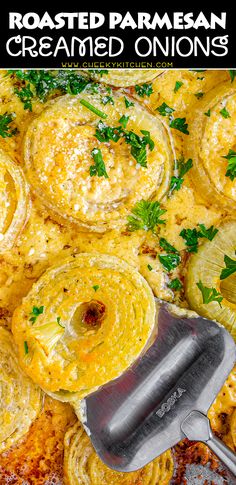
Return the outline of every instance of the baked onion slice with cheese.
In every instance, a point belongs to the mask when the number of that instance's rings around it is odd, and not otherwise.
[[[136,102],[126,109],[124,94],[111,93],[114,104],[102,104],[102,95],[100,90],[98,94],[82,93],[76,96],[65,95],[50,102],[40,115],[34,119],[27,131],[24,146],[24,153],[27,176],[33,190],[47,207],[54,213],[70,222],[78,224],[80,229],[102,232],[112,228],[120,228],[126,224],[127,216],[137,201],[144,199],[160,200],[168,190],[173,162],[171,149],[167,133],[158,119]],[[146,167],[141,165],[133,155],[138,147],[133,145],[137,142],[136,135],[141,139],[150,136],[151,140],[142,150],[141,158],[146,156]],[[128,138],[136,138],[129,142],[122,134],[117,142],[116,135],[107,134],[107,127],[120,129],[129,133]],[[100,164],[105,165],[105,172],[97,174],[94,159],[97,155],[98,170]],[[121,126],[122,118],[127,128]],[[98,131],[100,140],[95,135]]]
[[[16,347],[12,336],[10,332],[4,328],[0,327],[0,416],[0,452],[4,451],[16,443],[28,431],[31,424],[37,416],[40,411],[42,404],[42,395],[40,389],[33,383],[29,377],[24,374],[19,365]]]
[[[185,293],[191,308],[201,315],[211,320],[215,320],[224,325],[231,334],[236,338],[236,272],[223,279],[220,279],[222,270],[226,268],[225,255],[236,262],[235,250],[236,252],[236,221],[228,220],[220,226],[218,232],[212,241],[206,241],[199,248],[197,253],[191,256],[188,267],[187,272]],[[223,299],[219,304],[216,300],[209,303],[204,303],[202,293],[196,284],[202,282],[203,286],[209,288],[213,288],[222,295]]]
[[[97,81],[117,87],[126,87],[133,86],[139,84],[143,84],[151,81],[163,72],[163,70],[153,69],[146,69],[148,70],[140,69],[110,69],[105,71],[97,70],[91,70],[87,71],[90,76],[93,80]]]
[[[83,429],[79,422],[78,422],[68,430],[65,436],[64,445],[64,476],[66,485],[111,485],[136,485],[140,484],[145,485],[155,485],[159,483],[163,485],[168,485],[173,473],[173,461],[170,449],[143,468],[137,471],[127,473],[117,472],[107,467],[100,459],[96,453],[86,433]]]
[[[204,96],[202,100],[197,102],[194,109],[191,113],[191,120],[189,124],[189,135],[186,141],[186,150],[187,156],[193,160],[193,167],[190,174],[193,182],[196,188],[209,205],[213,204],[231,211],[236,211],[236,174],[234,166],[235,162],[236,136],[236,90],[235,86],[229,83],[224,83]]]
[[[20,167],[14,163],[8,155],[2,150],[0,150],[0,215],[1,213],[0,222],[0,253],[11,249],[13,246],[17,237],[25,225],[28,216],[29,206],[29,189],[23,173]]]
[[[53,392],[57,398],[64,400],[83,397],[108,381],[120,375],[139,355],[147,343],[155,325],[155,305],[153,293],[146,281],[138,272],[122,260],[108,255],[83,253],[66,259],[62,265],[53,267],[46,272],[34,285],[20,307],[14,312],[12,326],[14,337],[18,346],[20,362],[27,374],[47,392]],[[24,342],[27,342],[28,353],[25,357]]]

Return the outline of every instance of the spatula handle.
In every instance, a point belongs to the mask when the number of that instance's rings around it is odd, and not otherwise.
[[[220,440],[215,436],[214,437],[213,433],[211,437],[206,443],[209,447],[218,457],[226,466],[233,474],[236,478],[236,457],[232,450],[227,446]]]
[[[218,457],[226,466],[230,470],[235,477],[236,475],[236,454],[227,446],[214,435],[211,428],[209,419],[205,415],[198,411],[193,411],[183,420],[181,427],[182,431],[189,440],[200,441],[204,442]]]

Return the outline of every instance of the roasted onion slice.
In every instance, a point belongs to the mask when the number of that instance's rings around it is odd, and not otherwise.
[[[126,87],[133,86],[139,84],[143,84],[151,81],[163,72],[163,70],[153,69],[110,69],[106,72],[102,72],[99,70],[88,71],[91,78],[97,81],[117,87]]]
[[[191,308],[201,315],[211,320],[215,320],[224,325],[231,334],[236,338],[236,273],[231,274],[229,277],[221,280],[220,278],[222,271],[226,267],[224,259],[227,256],[236,261],[235,253],[236,249],[236,221],[228,220],[221,225],[218,232],[212,241],[206,241],[190,259],[187,272],[185,293]],[[205,288],[213,288],[224,297],[220,304],[216,301],[212,301],[208,303],[204,303],[202,294],[197,285],[200,280]]]
[[[6,153],[2,150],[0,150],[0,211],[1,215],[0,220],[0,253],[5,251],[11,249],[14,244],[17,237],[24,226],[28,216],[29,206],[29,189],[22,171],[20,167],[14,163]]]
[[[229,83],[223,83],[203,97],[202,100],[196,103],[196,107],[191,113],[191,121],[189,124],[189,135],[186,141],[186,150],[187,154],[193,161],[193,167],[190,174],[196,188],[207,202],[231,211],[236,211],[236,184],[235,171],[231,177],[228,171],[230,159],[224,158],[229,155],[230,151],[235,153],[236,145],[236,88]]]
[[[4,328],[0,326],[0,400],[1,404],[0,409],[0,450],[1,452],[16,443],[28,430],[32,422],[37,416],[41,408],[42,402],[42,394],[38,387],[33,383],[29,377],[24,374],[19,365],[16,348],[13,338],[10,332]]]
[[[24,152],[27,176],[32,188],[50,210],[69,221],[78,224],[81,229],[104,232],[106,229],[123,227],[127,221],[127,215],[138,200],[145,199],[160,200],[168,189],[173,162],[168,135],[159,120],[136,102],[126,109],[124,94],[112,93],[114,105],[108,104],[104,105],[101,101],[101,94],[83,93],[74,97],[67,95],[51,101],[40,115],[34,119],[27,131],[24,146]],[[104,125],[111,127],[121,126],[120,121],[123,115],[128,116],[126,130],[134,133],[140,137],[144,136],[141,130],[149,133],[154,145],[151,149],[146,145],[147,167],[141,166],[131,154],[131,147],[122,135],[119,141],[99,141],[95,135],[99,125],[100,135]],[[90,167],[94,168],[93,149],[100,150],[106,168],[107,176],[90,175]],[[108,118],[103,119],[85,106],[81,101],[96,110]]]
[[[79,254],[65,260],[62,265],[51,268],[40,278],[15,312],[12,323],[13,333],[18,346],[20,362],[28,375],[46,391],[54,392],[56,397],[62,399],[73,398],[76,392],[76,398],[83,397],[105,383],[121,374],[138,356],[148,341],[155,324],[155,304],[153,294],[145,279],[134,269],[123,261],[113,256],[98,254]],[[25,359],[24,342],[27,342],[28,354]]]
[[[136,485],[140,484],[145,485],[154,485],[159,484],[164,485],[168,485],[173,473],[173,460],[170,450],[166,452],[143,468],[135,472],[123,473],[114,471],[107,467],[100,459],[96,453],[87,435],[81,426],[78,422],[66,432],[64,443],[64,473],[66,485],[111,485]]]

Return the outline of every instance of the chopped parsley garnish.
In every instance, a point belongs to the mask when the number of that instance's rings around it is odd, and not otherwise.
[[[102,77],[103,75],[107,75],[109,73],[108,70],[96,69],[91,69],[87,71],[93,74],[97,74],[101,76]]]
[[[176,110],[170,107],[164,102],[163,101],[162,105],[160,105],[157,109],[156,107],[156,111],[158,111],[160,115],[165,116],[169,116]]]
[[[171,289],[179,291],[177,290],[180,290],[182,288],[182,284],[180,280],[177,278],[175,278],[169,282],[167,286]]]
[[[211,115],[211,111],[209,108],[208,111],[204,113],[205,116],[210,117]]]
[[[50,94],[58,91],[63,94],[68,93],[72,95],[75,95],[82,92],[87,88],[89,90],[98,92],[99,84],[94,83],[89,79],[76,71],[70,70],[61,70],[57,71],[45,70],[11,70],[7,73],[17,80],[15,93],[16,93],[23,103],[25,109],[30,109],[30,104],[34,97],[43,102],[47,99]],[[19,90],[19,81],[21,83],[21,87]],[[24,83],[28,83],[26,87]]]
[[[125,130],[126,127],[129,119],[129,117],[130,116],[124,115],[119,119],[119,122]]]
[[[93,288],[96,293],[100,287],[98,286],[100,285],[95,285],[91,288]]]
[[[204,93],[202,92],[197,92],[199,93],[195,93],[194,95],[197,99],[201,99],[204,95]]]
[[[229,256],[225,255],[224,258],[224,262],[226,267],[221,271],[220,280],[226,279],[228,277],[232,274],[236,272],[236,260],[231,259]]]
[[[34,96],[34,95],[30,87],[30,84],[25,85],[27,86],[20,88],[22,89],[15,88],[14,92],[19,98],[24,105],[24,109],[27,110],[32,111],[32,99]]]
[[[129,101],[124,95],[124,100],[126,108],[128,108],[134,106],[134,102]]]
[[[118,142],[121,137],[123,133],[122,127],[121,126],[115,127],[110,127],[108,126],[100,120],[98,124],[96,129],[95,136],[100,142],[107,142],[111,141]]]
[[[44,306],[36,307],[38,306],[33,306],[33,308],[30,314],[31,316],[32,317],[28,320],[31,321],[33,325],[34,324],[39,315],[43,314],[44,310]]]
[[[178,177],[174,176],[171,177],[170,185],[170,189],[169,196],[175,190],[179,191],[184,181],[184,175],[192,168],[193,164],[193,163],[192,159],[189,159],[185,162],[183,155],[179,160],[176,161],[176,167],[178,171]]]
[[[196,253],[198,248],[198,242],[199,234],[195,227],[194,229],[182,229],[180,233],[180,235],[185,241],[185,243],[187,247],[187,252]]]
[[[96,176],[96,174],[99,177],[105,176],[103,177],[108,178],[108,173],[107,175],[105,164],[103,159],[102,156],[101,150],[97,148],[94,148],[91,153],[92,156],[94,161],[94,165],[91,165],[90,168],[90,176]]]
[[[145,83],[141,85],[135,85],[135,89],[136,93],[141,97],[143,97],[145,96],[149,97],[153,92],[152,84],[150,83]]]
[[[231,78],[231,82],[233,82],[236,76],[236,70],[229,70],[230,78]]]
[[[226,173],[226,177],[229,177],[232,182],[236,176],[236,152],[231,149],[229,149],[229,151],[227,155],[222,157],[228,160],[228,165]]]
[[[178,254],[178,250],[169,243],[166,239],[162,237],[159,242],[161,248],[162,247],[166,252],[171,253]]]
[[[196,228],[192,229],[184,229],[180,232],[180,236],[185,240],[185,243],[187,247],[187,251],[192,253],[196,253],[198,249],[198,239],[201,238],[206,238],[211,241],[212,241],[218,231],[213,225],[208,229],[206,228],[204,224],[198,224],[198,225],[200,229],[198,232]]]
[[[59,315],[56,319],[56,320],[58,324],[61,328],[66,328],[59,322],[61,322],[61,318]]]
[[[159,244],[168,254],[164,255],[160,254],[161,255],[158,255],[159,260],[163,266],[167,271],[170,271],[176,267],[180,263],[181,259],[180,255],[177,249],[170,244],[165,238],[160,238]]]
[[[175,93],[182,87],[184,83],[180,81],[176,81],[174,91]]]
[[[169,253],[171,254],[162,255],[158,255],[159,260],[163,266],[168,272],[177,267],[181,260],[179,254],[175,254]]]
[[[221,308],[221,303],[223,299],[223,297],[215,288],[211,287],[212,288],[204,286],[201,280],[197,283],[197,286],[201,292],[202,294],[202,299],[204,304],[207,304],[211,302],[216,301],[220,306]]]
[[[17,128],[12,128],[10,125],[10,123],[12,123],[15,117],[15,114],[6,112],[2,115],[0,115],[0,135],[2,138],[11,137],[17,133]]]
[[[129,121],[125,115],[120,118],[119,122],[123,123],[123,128],[121,125],[116,127],[110,127],[101,121],[98,123],[97,128],[95,134],[96,138],[101,142],[109,142],[110,140],[114,142],[118,142],[122,136],[124,138],[126,143],[131,146],[131,154],[137,162],[139,164],[143,167],[147,167],[147,154],[146,147],[148,146],[151,151],[154,149],[154,143],[150,136],[150,132],[145,130],[141,130],[141,132],[144,136],[142,137],[136,134],[132,131],[125,131],[124,124]]]
[[[148,263],[147,267],[149,271],[152,271],[153,269],[153,267],[149,264]]]
[[[114,105],[114,99],[113,97],[109,95],[106,95],[102,97],[101,100],[102,104],[105,105],[110,104]]]
[[[185,134],[189,135],[188,126],[188,124],[186,122],[186,118],[176,118],[171,121],[169,126]]]
[[[146,147],[148,146],[151,151],[153,150],[155,145],[153,141],[150,137],[150,132],[145,130],[141,130],[141,133],[145,136],[141,137],[138,135],[131,131],[127,132],[124,133],[124,137],[127,144],[131,145],[131,154],[137,162],[139,164],[143,167],[147,168],[147,156]]]
[[[156,201],[154,202],[142,200],[137,202],[132,211],[132,215],[128,215],[128,227],[127,225],[129,231],[133,231],[142,229],[146,231],[151,230],[155,235],[156,231],[156,226],[160,224],[165,224],[165,220],[160,218],[167,210],[160,208],[160,203]]]
[[[213,225],[208,229],[207,230],[204,224],[198,224],[200,231],[198,233],[200,238],[201,237],[206,238],[211,241],[212,241],[215,236],[218,232],[218,229],[213,227]]]
[[[81,104],[98,116],[104,119],[108,118],[107,117],[107,114],[103,112],[97,108],[93,105],[88,102],[87,100],[81,98],[80,103]]]
[[[26,356],[29,352],[28,344],[27,341],[24,341],[24,352]]]
[[[220,113],[223,117],[227,119],[228,118],[230,118],[230,115],[226,108],[224,107],[220,112]]]

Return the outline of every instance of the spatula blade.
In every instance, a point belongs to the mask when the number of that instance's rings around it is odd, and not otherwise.
[[[206,413],[222,386],[233,366],[235,361],[235,343],[225,328],[216,323],[200,317],[184,318],[173,313],[171,305],[157,301],[158,312],[158,334],[152,344],[140,358],[121,376],[103,387],[83,400],[82,405],[84,412],[84,425],[100,458],[110,467],[118,471],[131,471],[139,469],[184,438],[181,428],[181,422],[191,411],[196,410]]]

